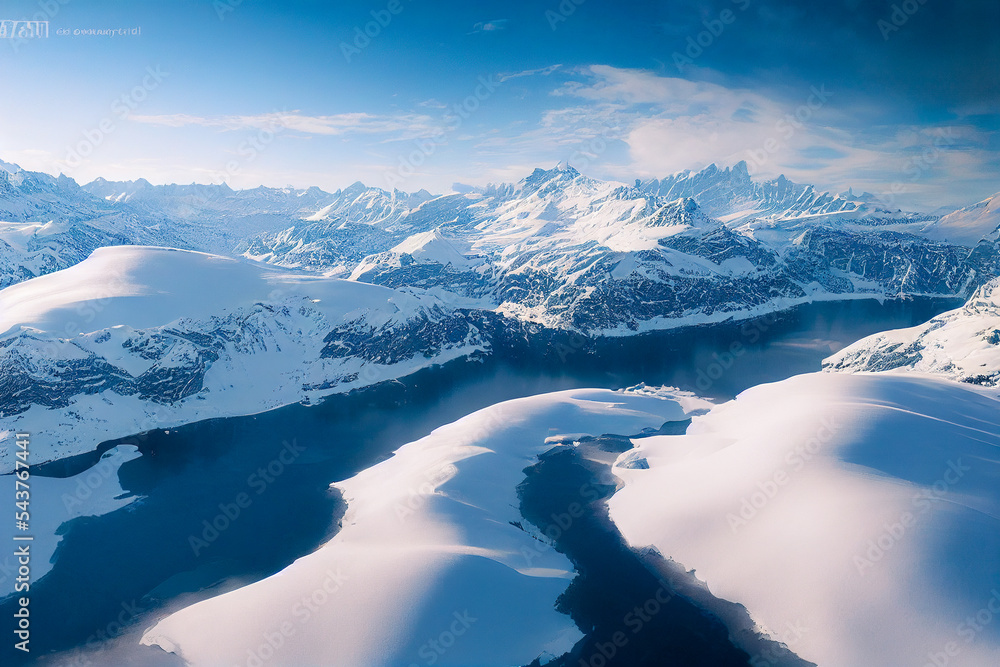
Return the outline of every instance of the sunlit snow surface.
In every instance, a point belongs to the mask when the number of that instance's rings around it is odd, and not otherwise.
[[[385,665],[429,664],[450,665],[516,665],[567,651],[582,635],[568,616],[555,612],[554,604],[573,576],[572,565],[521,517],[516,489],[538,454],[553,447],[545,439],[565,433],[638,433],[710,404],[682,393],[626,393],[603,390],[573,390],[504,402],[469,415],[399,449],[393,457],[337,485],[349,503],[341,532],[323,547],[263,581],[178,611],[148,630],[142,641],[176,652],[193,665],[245,664],[251,652],[273,653],[272,664]],[[269,649],[268,639],[284,626],[279,648]],[[511,525],[511,521],[522,522],[525,531]]]
[[[934,664],[932,655],[950,665],[1000,665],[1000,427],[1000,402],[996,392],[926,375],[859,375],[816,373],[754,388],[694,419],[686,434],[637,440],[638,449],[624,454],[618,463],[645,457],[650,469],[614,468],[626,485],[610,501],[611,517],[633,547],[653,546],[703,579],[716,596],[743,604],[762,628],[785,640],[802,659],[837,667]],[[798,629],[788,641],[788,628]]]

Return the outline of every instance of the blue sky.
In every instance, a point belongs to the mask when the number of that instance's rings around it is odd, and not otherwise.
[[[827,189],[875,192],[901,206],[926,207],[973,203],[1000,190],[1000,6],[995,0],[824,1],[724,0],[614,3],[603,0],[480,1],[382,0],[350,2],[15,0],[5,2],[0,19],[49,18],[49,38],[0,41],[0,159],[85,182],[99,176],[117,180],[144,177],[154,183],[227,182],[234,187],[317,185],[330,191],[358,180],[380,187],[447,192],[456,182],[473,184],[520,179],[534,168],[566,160],[590,176],[627,181],[746,159],[755,177],[780,174]],[[85,34],[110,28],[127,34]]]

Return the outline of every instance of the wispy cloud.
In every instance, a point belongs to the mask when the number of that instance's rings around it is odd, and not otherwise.
[[[556,64],[542,68],[529,69],[517,72],[507,73],[502,73],[497,76],[498,80],[504,82],[511,79],[534,76],[548,76],[564,68],[561,64]]]
[[[503,19],[496,19],[489,21],[476,23],[473,27],[473,30],[469,34],[473,34],[487,32],[495,32],[504,30],[507,26],[509,20],[505,18]]]
[[[370,135],[385,134],[389,139],[402,140],[430,136],[438,130],[437,121],[429,115],[414,113],[406,113],[395,115],[378,115],[361,112],[319,116],[310,116],[293,111],[248,115],[202,116],[188,114],[132,115],[129,120],[139,123],[177,128],[189,126],[213,127],[225,131],[246,130],[250,129],[267,130],[285,129],[307,134],[326,135]]]

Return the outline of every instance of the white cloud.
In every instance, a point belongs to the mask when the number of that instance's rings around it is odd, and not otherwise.
[[[532,76],[547,76],[562,69],[563,65],[558,64],[547,66],[548,67],[531,69],[512,73],[503,73],[498,75],[497,79],[502,82],[516,78]]]
[[[509,141],[511,146],[544,146],[556,151],[609,129],[627,145],[628,159],[605,165],[592,175],[627,181],[636,177],[659,177],[687,169],[699,169],[713,162],[727,166],[746,159],[755,177],[770,178],[783,174],[794,180],[837,192],[852,187],[882,193],[896,189],[895,204],[927,205],[964,201],[963,189],[982,190],[985,178],[982,166],[996,159],[988,149],[989,135],[964,122],[933,126],[867,126],[859,119],[872,117],[871,103],[857,103],[820,83],[780,94],[657,75],[648,71],[597,65],[577,71],[578,77],[553,91],[554,97],[583,102],[544,112],[535,128]]]
[[[225,131],[253,129],[274,131],[280,129],[292,130],[308,134],[329,135],[385,134],[394,139],[402,140],[434,135],[439,129],[436,120],[430,116],[421,114],[377,115],[359,112],[320,116],[309,116],[294,112],[274,112],[254,115],[198,116],[187,114],[143,115],[137,114],[130,116],[130,120],[139,123],[172,127],[198,126],[219,128]]]
[[[484,32],[495,32],[503,30],[508,26],[509,19],[496,19],[489,21],[476,23],[473,27],[473,30],[469,34]]]

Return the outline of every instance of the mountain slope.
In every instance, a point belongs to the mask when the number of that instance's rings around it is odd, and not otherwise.
[[[783,176],[765,182],[753,181],[744,160],[730,168],[720,169],[713,163],[699,172],[685,171],[660,179],[636,180],[636,189],[667,199],[692,198],[711,216],[733,225],[755,218],[794,218],[842,213],[861,215],[872,210],[863,200],[816,191],[813,186],[792,183]]]
[[[850,209],[851,216],[821,215],[808,205],[794,217],[757,218],[736,227],[714,219],[693,199],[666,200],[640,189],[587,179],[568,166],[536,171],[517,184],[492,186],[477,193],[436,198],[399,220],[401,228],[410,225],[413,233],[404,244],[417,244],[426,232],[419,224],[421,211],[434,210],[438,230],[475,262],[413,258],[397,252],[374,253],[353,270],[352,279],[396,287],[414,285],[519,319],[595,335],[624,335],[644,330],[744,317],[818,299],[913,295],[960,296],[997,272],[994,254],[987,248],[972,254],[968,248],[928,241],[876,217],[868,217],[867,208]],[[717,178],[718,197],[735,202],[739,193],[724,191]],[[718,176],[717,172],[706,172],[694,180]]]
[[[646,438],[617,460],[615,471],[625,485],[610,501],[611,517],[634,548],[654,547],[686,568],[693,568],[717,596],[743,604],[765,631],[801,628],[790,647],[798,656],[822,665],[995,664],[1000,657],[1000,629],[975,620],[978,613],[993,615],[1000,604],[1000,397],[1000,279],[981,287],[962,308],[943,314],[918,327],[880,333],[858,342],[824,361],[825,370],[755,387],[695,418],[685,435]]]
[[[913,328],[889,331],[871,336],[851,345],[823,362],[826,370],[851,372],[914,371],[937,374],[963,382],[988,386],[1000,386],[1000,279],[996,279],[981,287],[961,308],[941,314],[924,324]]]

